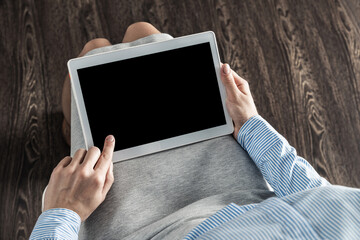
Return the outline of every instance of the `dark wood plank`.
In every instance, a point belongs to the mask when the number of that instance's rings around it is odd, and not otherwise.
[[[60,127],[62,122],[61,103],[61,91],[64,77],[67,73],[66,60],[77,56],[86,42],[96,37],[106,37],[113,43],[121,42],[127,26],[136,21],[149,21],[161,31],[169,33],[175,37],[208,30],[215,31],[222,61],[227,62],[242,76],[249,81],[259,112],[297,149],[298,153],[309,161],[319,173],[333,183],[355,187],[360,187],[360,56],[360,3],[355,0],[323,0],[319,1],[273,0],[238,1],[234,0],[187,0],[181,1],[169,0],[109,1],[87,1],[83,0],[69,1],[15,1],[5,0],[0,2],[0,62],[2,69],[0,73],[0,153],[2,157],[0,165],[0,222],[1,226],[0,239],[27,239],[40,213],[41,193],[47,182],[53,168],[61,158],[68,154],[69,150],[62,138]]]
[[[7,231],[1,231],[1,239],[24,239],[28,238],[40,212],[41,202],[41,193],[47,182],[53,167],[60,157],[59,151],[64,149],[64,145],[58,126],[61,121],[56,121],[61,115],[53,111],[52,93],[44,66],[44,55],[41,29],[38,28],[38,13],[33,2],[29,1],[16,2],[6,1],[2,9],[5,13],[0,16],[6,16],[4,27],[2,45],[6,58],[2,66],[8,69],[8,75],[2,76],[1,86],[6,85],[7,89],[1,88],[2,111],[8,119],[2,122],[1,142],[4,142],[5,147],[1,149],[2,158],[1,169],[1,219],[2,229]]]

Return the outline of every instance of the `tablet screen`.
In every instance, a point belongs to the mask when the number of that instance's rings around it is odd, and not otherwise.
[[[105,138],[108,134],[113,134],[116,139],[116,151],[137,146],[226,124],[219,88],[209,42],[195,45],[109,63],[78,69],[78,75],[93,140],[95,146],[101,147]]]

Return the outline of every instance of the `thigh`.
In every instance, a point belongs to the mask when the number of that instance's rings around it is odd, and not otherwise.
[[[143,44],[148,44],[148,43],[164,41],[169,40],[173,38],[170,34],[161,33],[159,34],[153,34],[149,36],[144,37],[128,43],[121,43],[109,46],[104,46],[104,47],[88,49],[89,50],[85,54],[86,56],[111,51],[123,49]],[[76,150],[80,148],[86,148],[84,138],[78,112],[76,106],[74,99],[73,93],[71,90],[71,106],[69,108],[71,112],[71,127],[70,131],[71,139],[71,144],[70,154],[72,157]],[[70,83],[69,86],[70,89]]]
[[[149,23],[145,22],[137,22],[130,25],[127,29],[124,35],[123,43],[131,42],[151,35],[161,33],[154,26]],[[66,75],[63,87],[62,98],[62,107],[64,115],[65,120],[64,124],[66,123],[69,127],[71,122],[70,119],[71,111],[70,107],[71,103],[70,80],[68,75]],[[91,51],[95,49],[106,47],[111,45],[110,41],[104,38],[96,38],[86,43],[84,47],[78,56],[81,57],[85,55]],[[66,141],[70,142],[67,138]]]
[[[65,78],[65,79],[62,92],[62,108],[65,120],[67,125],[70,125],[71,121],[71,108],[70,110],[71,102],[71,96],[70,79],[68,73]],[[77,57],[81,57],[88,53],[88,52],[98,48],[109,46],[111,46],[111,45],[110,41],[104,38],[96,38],[86,43],[81,51]]]

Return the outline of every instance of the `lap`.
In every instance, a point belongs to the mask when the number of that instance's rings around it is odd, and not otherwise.
[[[142,157],[114,164],[114,171],[115,181],[103,204],[92,214],[82,228],[82,234],[86,238],[97,236],[93,238],[101,238],[103,232],[107,232],[122,239],[130,234],[141,234],[141,239],[156,234],[171,222],[176,229],[187,227],[186,229],[194,227],[202,221],[204,217],[209,217],[217,211],[232,202],[242,205],[260,201],[271,196],[259,171],[247,154],[235,141],[230,135]],[[179,222],[188,224],[178,226]],[[184,220],[193,219],[190,223]]]
[[[127,236],[146,238],[152,236],[171,222],[179,225],[179,220],[193,217],[199,221],[189,221],[187,225],[180,225],[186,230],[177,230],[182,231],[192,230],[203,217],[208,217],[232,202],[243,204],[259,201],[271,195],[261,174],[249,156],[233,138],[229,135],[166,151],[116,163],[114,167],[115,181],[106,199],[82,226],[80,238],[92,239],[104,238],[104,233],[109,233],[108,238],[123,238]],[[71,120],[71,148],[72,154],[77,149],[84,146],[80,124],[74,103],[72,99]],[[92,54],[149,42],[171,39],[171,35],[155,34],[130,43],[115,45],[93,50],[87,54]]]

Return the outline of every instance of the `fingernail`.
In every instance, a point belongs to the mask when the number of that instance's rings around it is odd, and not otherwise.
[[[109,142],[113,142],[114,141],[114,137],[111,135],[110,135],[106,137],[106,141]]]
[[[231,70],[229,65],[228,64],[224,64],[223,71],[225,75],[226,73],[226,75],[230,73],[230,69]]]

